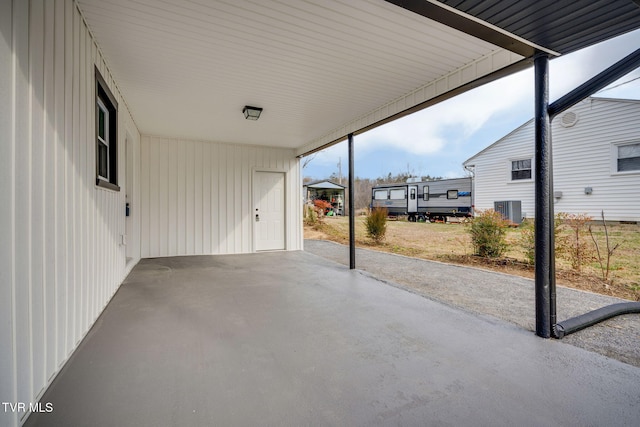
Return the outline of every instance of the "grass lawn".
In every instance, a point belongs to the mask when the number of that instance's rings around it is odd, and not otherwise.
[[[500,259],[485,259],[473,255],[473,249],[467,226],[461,223],[410,223],[403,219],[387,221],[386,239],[380,244],[376,244],[366,236],[364,217],[360,216],[356,218],[356,246],[419,258],[480,267],[533,278],[534,274],[533,266],[527,263],[524,249],[521,244],[522,228],[510,228],[507,233],[508,250]],[[611,257],[609,277],[605,283],[592,238],[588,233],[581,237],[587,251],[583,264],[579,271],[572,268],[567,255],[559,254],[556,258],[557,284],[627,299],[640,301],[640,224],[607,224],[610,246],[618,245]],[[310,226],[305,224],[305,238],[325,239],[348,244],[348,217],[326,217],[323,222]],[[596,221],[590,226],[600,249],[603,264],[606,268],[606,257],[607,249],[604,228],[600,222]],[[567,239],[571,236],[568,230],[563,230],[560,237]]]

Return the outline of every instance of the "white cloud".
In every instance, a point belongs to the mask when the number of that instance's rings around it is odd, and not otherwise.
[[[431,154],[439,152],[446,148],[452,137],[459,139],[465,139],[471,136],[487,122],[493,115],[512,109],[521,103],[533,91],[526,86],[527,76],[523,73],[519,73],[506,79],[502,79],[499,86],[495,83],[486,85],[381,127],[372,130],[358,137],[369,150],[384,147],[393,147],[397,149],[418,155]]]
[[[550,84],[551,100],[558,98],[631,53],[640,45],[640,29],[618,37],[558,58],[551,61],[550,70]],[[624,81],[629,79],[620,79]]]

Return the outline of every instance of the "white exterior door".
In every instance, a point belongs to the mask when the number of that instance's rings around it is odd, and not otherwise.
[[[255,234],[255,251],[276,250],[285,250],[285,174],[282,172],[268,172],[256,171],[254,175],[253,195],[254,205],[253,217]]]
[[[418,187],[417,185],[409,185],[408,188],[407,203],[408,201],[407,208],[408,213],[416,213],[418,210],[418,203],[417,199]]]

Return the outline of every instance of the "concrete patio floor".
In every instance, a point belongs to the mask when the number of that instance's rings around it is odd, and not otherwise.
[[[182,257],[142,260],[134,269],[84,340],[40,401],[53,404],[54,412],[32,414],[25,426],[212,426],[346,425],[565,426],[637,425],[640,414],[640,368],[553,340],[545,340],[507,322],[453,308],[384,283],[362,273],[305,252],[276,252],[245,255]]]

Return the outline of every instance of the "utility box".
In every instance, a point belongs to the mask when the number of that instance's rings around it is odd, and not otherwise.
[[[515,224],[519,224],[522,222],[522,218],[521,201],[494,201],[494,210],[498,212],[502,215],[505,220],[508,220]]]

